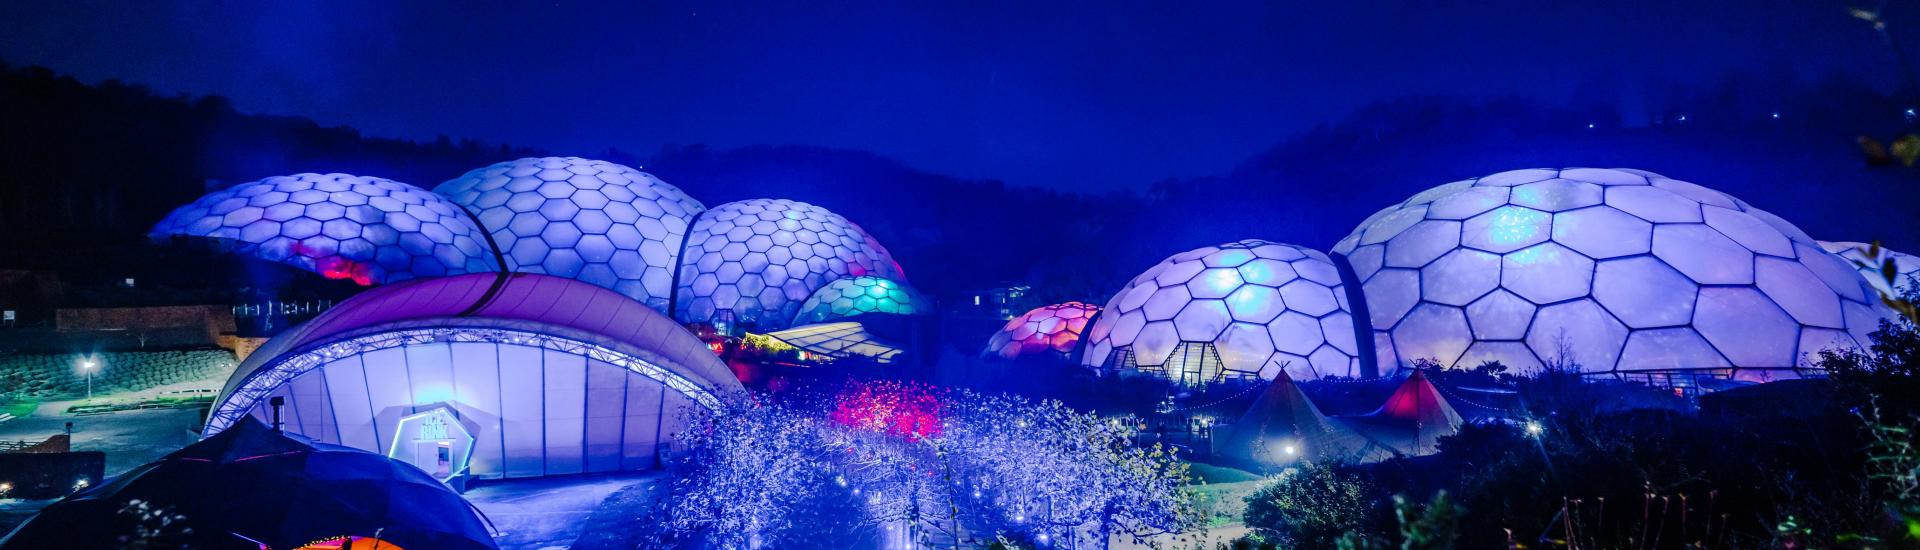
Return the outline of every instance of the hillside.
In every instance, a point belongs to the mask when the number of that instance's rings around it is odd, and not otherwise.
[[[1102,299],[1127,278],[1166,255],[1205,244],[1255,237],[1327,248],[1369,214],[1429,186],[1513,168],[1543,166],[1637,167],[1721,189],[1794,221],[1818,238],[1886,242],[1895,249],[1920,250],[1920,233],[1910,221],[1920,205],[1920,170],[1866,166],[1853,139],[1863,134],[1889,138],[1913,125],[1900,116],[1902,102],[1844,80],[1779,83],[1735,80],[1716,90],[1670,92],[1652,102],[1659,109],[1629,117],[1607,107],[1555,108],[1519,100],[1467,102],[1443,98],[1409,98],[1379,104],[1281,143],[1223,175],[1187,179],[1160,179],[1139,193],[1089,194],[1013,186],[928,173],[870,152],[795,145],[716,149],[693,144],[639,156],[617,150],[559,152],[639,165],[711,205],[753,197],[791,198],[827,206],[866,227],[894,252],[918,287],[940,295],[1017,280],[1036,285],[1050,299]],[[428,143],[372,137],[300,118],[243,114],[219,97],[162,97],[140,87],[111,82],[90,86],[36,67],[0,69],[0,192],[0,229],[10,236],[0,258],[57,257],[59,250],[138,243],[142,232],[169,209],[219,185],[302,171],[337,171],[386,177],[429,187],[477,166],[548,152],[444,138]]]

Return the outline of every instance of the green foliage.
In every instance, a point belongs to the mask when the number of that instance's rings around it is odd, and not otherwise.
[[[126,532],[118,537],[119,548],[126,550],[184,549],[189,547],[186,541],[192,534],[192,529],[187,526],[187,517],[174,513],[170,507],[161,507],[140,499],[131,499],[119,509],[117,521],[125,524]]]
[[[1372,536],[1357,532],[1349,532],[1342,535],[1335,545],[1342,550],[1446,550],[1454,547],[1460,517],[1465,511],[1449,500],[1445,491],[1440,491],[1425,505],[1412,504],[1402,495],[1394,495],[1395,517],[1398,524],[1399,545],[1395,545],[1380,536]]]
[[[1884,286],[1876,286],[1882,302],[1890,308],[1901,314],[1907,324],[1920,323],[1920,297],[1915,294],[1920,292],[1920,281],[1908,281],[1916,284],[1906,285],[1904,290],[1896,294],[1885,289],[1901,289],[1903,281],[1899,280],[1898,266],[1895,258],[1881,247],[1880,241],[1874,241],[1868,248],[1861,251],[1865,257],[1865,261],[1857,260],[1852,261],[1856,266],[1876,273]],[[1920,158],[1920,136],[1910,135],[1899,143],[1905,145],[1907,154],[1903,159],[1906,165],[1913,166],[1915,158]]]
[[[1246,525],[1262,538],[1274,541],[1288,548],[1330,548],[1346,533],[1366,533],[1382,509],[1383,498],[1379,488],[1339,464],[1325,465],[1307,464],[1284,471],[1247,497]]]

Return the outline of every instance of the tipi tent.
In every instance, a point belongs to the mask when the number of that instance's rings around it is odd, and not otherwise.
[[[1367,442],[1344,426],[1329,419],[1312,403],[1285,371],[1281,371],[1236,423],[1227,427],[1226,433],[1213,439],[1213,452],[1217,455],[1254,462],[1266,466],[1286,465],[1300,459],[1319,460],[1351,458],[1365,447]]]
[[[1401,455],[1424,455],[1436,452],[1438,438],[1456,434],[1464,419],[1447,402],[1437,387],[1420,370],[1415,370],[1395,391],[1379,409],[1367,415],[1348,419],[1349,425],[1374,444]]]

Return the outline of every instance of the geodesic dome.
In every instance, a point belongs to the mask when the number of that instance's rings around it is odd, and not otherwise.
[[[1099,306],[1075,301],[1036,308],[1010,320],[990,337],[983,354],[1008,359],[1039,356],[1050,353],[1062,356],[1069,355],[1078,344],[1087,325],[1100,310]]]
[[[1373,215],[1333,249],[1348,258],[1363,289],[1376,340],[1375,349],[1383,365],[1430,358],[1445,366],[1473,366],[1492,359],[1522,371],[1538,370],[1545,363],[1570,360],[1588,372],[1691,371],[1765,379],[1762,369],[1792,369],[1801,355],[1829,347],[1859,346],[1881,318],[1867,285],[1852,268],[1789,223],[1720,192],[1641,170],[1518,170],[1437,186]]]
[[[802,304],[792,325],[796,326],[836,320],[869,313],[879,313],[905,315],[924,315],[932,312],[932,302],[913,288],[889,279],[873,276],[861,276],[835,280],[818,290]]]
[[[1331,375],[1358,376],[1360,367],[1356,331],[1338,269],[1324,253],[1302,247],[1259,240],[1248,240],[1191,250],[1168,258],[1138,276],[1112,298],[1087,334],[1089,340],[1081,363],[1091,367],[1153,370],[1181,382],[1204,383],[1231,376],[1273,378],[1283,366],[1294,378],[1313,379]]]
[[[763,331],[788,327],[804,301],[833,280],[869,275],[904,282],[903,274],[886,249],[859,226],[826,209],[806,203],[781,199],[755,199],[722,204],[700,216],[688,237],[678,279],[675,316],[683,322],[751,323]]]
[[[363,286],[422,277],[493,271],[498,268],[482,234],[460,207],[428,191],[403,183],[374,177],[307,173],[263,179],[218,190],[174,211],[157,223],[149,234],[156,239],[177,236],[215,239],[232,245],[237,252],[299,267],[333,279],[351,279]]]
[[[569,277],[614,290],[665,313],[671,297],[673,270],[690,222],[705,207],[676,187],[646,173],[616,163],[571,157],[523,158],[476,169],[436,187],[435,191],[470,209],[499,246],[511,271]]]
[[[1818,241],[1822,248],[1846,261],[1858,271],[1875,289],[1897,296],[1909,290],[1913,285],[1914,277],[1920,276],[1920,257],[1882,248],[1879,259],[1882,263],[1890,259],[1895,262],[1895,286],[1888,286],[1881,272],[1881,267],[1868,259],[1866,252],[1872,245],[1855,242],[1838,242]]]

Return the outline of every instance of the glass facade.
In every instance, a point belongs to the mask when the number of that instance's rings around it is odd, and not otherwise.
[[[525,274],[505,276],[482,274],[414,281],[372,289],[270,341],[239,366],[216,401],[205,433],[217,434],[244,416],[269,418],[273,396],[283,398],[285,429],[314,439],[384,454],[400,454],[421,444],[461,439],[472,444],[451,449],[477,478],[521,477],[652,468],[657,465],[658,450],[675,428],[676,411],[687,406],[717,409],[740,385],[703,342],[668,318],[616,292],[566,278]],[[430,411],[445,411],[456,425],[425,431],[414,421]]]

